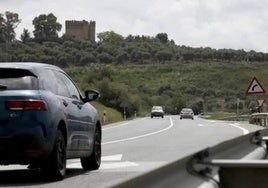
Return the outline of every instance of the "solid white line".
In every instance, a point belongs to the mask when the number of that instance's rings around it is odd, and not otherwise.
[[[115,128],[119,127],[124,126],[130,123],[131,122],[125,122],[127,123],[123,123],[119,125],[109,127],[103,128],[102,129],[103,131]]]
[[[115,125],[115,126],[109,126],[109,127],[105,127],[105,126],[102,128],[103,131],[109,130],[109,129],[117,128],[122,126],[124,126],[130,123],[132,123],[130,121],[129,122],[126,122],[118,125]],[[145,118],[143,118],[139,120],[138,121],[145,119]],[[137,121],[137,120],[136,121]]]
[[[169,129],[172,127],[173,127],[173,122],[171,116],[170,118],[170,123],[169,127],[163,129],[158,131],[142,135],[137,136],[124,139],[116,140],[108,142],[101,143],[103,144],[101,145],[111,144],[121,142],[132,140],[137,139],[144,137],[150,136],[156,134],[160,133]]]
[[[243,131],[243,135],[245,135],[249,133],[249,130],[246,129],[237,125],[240,125],[237,123],[231,123],[233,124],[228,124],[230,125],[237,128],[241,129]]]

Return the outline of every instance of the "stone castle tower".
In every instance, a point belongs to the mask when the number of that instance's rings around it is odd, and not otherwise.
[[[68,21],[69,20],[65,21],[66,35],[69,36],[74,36],[87,40],[91,40],[89,41],[95,42],[95,33],[96,25],[95,21],[91,21],[89,22],[84,20],[82,21],[74,21],[76,20]]]

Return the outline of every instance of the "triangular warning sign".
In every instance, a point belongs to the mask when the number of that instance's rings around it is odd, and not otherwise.
[[[254,77],[249,85],[247,90],[246,93],[247,94],[254,94],[261,93],[265,93],[265,90],[264,89],[259,82],[256,77]]]
[[[258,99],[257,101],[259,106],[261,107],[264,103],[266,101],[263,99]]]

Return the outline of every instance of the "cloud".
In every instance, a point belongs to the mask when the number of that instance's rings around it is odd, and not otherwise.
[[[137,0],[133,1],[119,0],[103,0],[99,1],[87,0],[37,0],[26,0],[22,1],[14,0],[0,0],[1,5],[0,12],[3,13],[7,10],[18,13],[22,21],[16,33],[20,34],[24,27],[31,31],[33,30],[32,21],[35,17],[44,14],[52,13],[57,17],[59,22],[63,25],[62,33],[65,33],[65,20],[92,20],[96,21],[96,32],[113,31],[124,36],[131,35],[143,35],[154,36],[159,33],[167,33],[170,39],[174,40],[176,44],[194,47],[204,47],[241,49],[268,52],[267,43],[268,45],[268,0],[260,0],[256,1],[248,0],[155,0]]]

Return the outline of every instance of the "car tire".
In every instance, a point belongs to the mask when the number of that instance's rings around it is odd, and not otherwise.
[[[101,163],[101,132],[100,128],[97,127],[95,132],[94,139],[93,151],[91,155],[87,157],[82,158],[80,159],[82,168],[86,171],[91,170],[95,170],[99,168]]]
[[[47,178],[50,180],[54,181],[58,181],[63,179],[66,173],[66,145],[64,137],[61,131],[59,129],[57,132],[55,141],[53,149],[47,160],[41,165],[41,171],[45,176]]]

